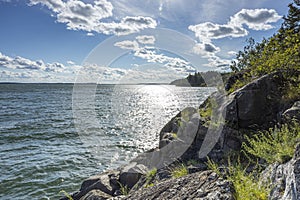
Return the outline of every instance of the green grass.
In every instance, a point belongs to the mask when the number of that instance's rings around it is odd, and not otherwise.
[[[157,169],[155,168],[153,168],[153,169],[149,171],[146,175],[146,182],[145,187],[148,188],[146,187],[150,187],[154,186],[154,185],[153,181],[157,173]]]
[[[264,159],[268,164],[278,162],[283,163],[291,159],[294,153],[296,144],[300,139],[300,128],[299,123],[293,122],[289,125],[285,124],[280,128],[276,127],[267,131],[260,132],[255,135],[251,138],[245,135],[247,143],[243,143],[243,147],[245,152],[255,156]]]
[[[245,154],[248,155],[250,154],[258,158],[264,159],[267,163],[271,164],[276,162],[283,163],[291,159],[294,153],[296,144],[300,141],[300,127],[298,122],[294,121],[288,125],[286,124],[281,126],[280,128],[276,127],[267,131],[259,132],[251,137],[245,136],[247,142],[243,143],[242,147]],[[247,174],[246,170],[248,166],[242,165],[239,159],[235,159],[237,160],[235,164],[231,163],[229,158],[225,172],[226,173],[221,173],[220,168],[217,163],[213,162],[208,157],[208,162],[206,163],[209,169],[213,170],[215,172],[220,176],[232,182],[235,190],[235,198],[238,200],[250,200],[254,199],[261,200],[267,200],[271,187],[269,183],[262,183],[259,177],[259,173],[261,170],[261,166],[257,165],[252,172],[248,173]]]
[[[188,170],[186,166],[183,164],[181,164],[176,167],[172,169],[171,170],[171,176],[174,178],[178,178],[184,176],[188,174]]]
[[[257,176],[258,173],[254,171],[250,173],[247,173],[245,168],[242,167],[241,164],[232,165],[230,164],[228,168],[228,175],[227,179],[233,183],[235,191],[235,196],[237,200],[267,200],[270,190],[270,186],[267,184],[262,184],[262,183]]]
[[[237,164],[232,164],[229,159],[227,169],[225,173],[221,173],[220,168],[217,164],[209,159],[208,160],[207,165],[209,169],[213,170],[219,176],[232,182],[235,192],[235,199],[238,200],[266,200],[268,199],[268,195],[270,191],[270,185],[268,184],[262,184],[260,180],[257,176],[258,175],[257,171],[254,171],[250,173],[247,173],[246,170],[247,167],[243,167],[240,163],[240,161],[237,162]]]
[[[128,195],[130,190],[127,186],[122,184],[123,183],[118,182],[119,186],[120,186],[120,190],[121,194],[126,196],[127,195]]]

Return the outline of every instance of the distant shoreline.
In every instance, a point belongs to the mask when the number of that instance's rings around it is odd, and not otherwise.
[[[101,84],[96,84],[98,85],[170,85],[170,83],[99,83]],[[34,83],[35,82],[31,83],[15,82],[0,82],[0,85],[9,84],[83,84],[87,85],[91,84],[95,84],[96,83],[38,83],[40,82]]]

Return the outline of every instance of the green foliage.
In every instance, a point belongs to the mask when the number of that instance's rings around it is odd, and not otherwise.
[[[209,158],[208,156],[207,158],[208,160],[206,164],[208,168],[209,169],[215,172],[217,175],[222,176],[222,173],[220,171],[218,164],[217,164],[210,159]]]
[[[292,158],[295,149],[295,145],[299,142],[300,136],[300,128],[299,123],[294,122],[289,125],[284,125],[280,128],[276,127],[268,131],[260,132],[252,137],[251,138],[246,136],[247,143],[243,143],[243,147],[247,153],[263,159],[267,161],[267,163],[271,163],[278,162],[283,163]]]
[[[257,177],[258,172],[254,171],[250,173],[247,173],[245,168],[238,162],[237,164],[232,164],[229,162],[227,179],[233,183],[235,191],[235,196],[237,200],[251,200],[255,199],[260,200],[267,200],[270,190],[270,186],[266,184],[262,184],[261,180]]]
[[[205,119],[209,119],[211,117],[212,113],[212,108],[211,107],[208,107],[204,108],[200,108],[199,111],[199,115]]]
[[[244,74],[242,78],[233,85],[229,92],[232,92],[260,76],[271,73],[277,71],[296,70],[300,71],[300,9],[299,0],[294,0],[294,3],[289,5],[289,11],[288,16],[284,17],[284,21],[281,28],[273,36],[268,39],[264,39],[259,43],[255,43],[255,41],[251,38],[247,40],[247,45],[245,46],[243,51],[239,51],[237,55],[236,60],[232,62],[231,67],[232,71],[237,72],[241,72]],[[298,86],[300,83],[300,81],[298,81]]]
[[[251,81],[247,78],[242,79],[244,80],[237,80],[234,85],[230,88],[228,92],[231,93],[238,89],[243,87],[244,86]],[[246,77],[245,74],[244,77]]]
[[[73,198],[64,190],[62,190],[58,193],[62,194],[61,193],[65,195],[63,196],[66,196],[69,200],[73,200]]]
[[[157,173],[157,170],[158,169],[154,168],[148,172],[146,176],[146,182],[145,187],[148,188],[146,187],[150,187],[154,186],[153,180],[155,177]]]
[[[247,167],[243,167],[239,160],[238,160],[236,164],[232,164],[229,158],[227,165],[227,169],[225,173],[221,173],[220,168],[216,163],[209,159],[208,160],[207,165],[209,169],[213,170],[219,176],[224,178],[232,182],[235,190],[235,198],[238,200],[251,200],[255,199],[260,200],[266,200],[270,191],[270,186],[267,184],[262,184],[260,179],[256,176],[258,175],[257,171],[254,171],[250,173],[247,173],[246,170]]]
[[[128,185],[123,185],[122,183],[118,182],[119,186],[120,186],[120,190],[121,194],[126,196],[127,194],[128,196],[130,189],[126,186]]]
[[[188,174],[188,170],[186,166],[183,164],[180,165],[172,169],[171,170],[171,176],[174,178],[178,178],[184,176]]]
[[[286,102],[293,102],[299,100],[300,96],[300,73],[297,75],[290,75],[288,79],[289,79],[288,83],[285,86],[286,89],[285,89],[282,100]]]

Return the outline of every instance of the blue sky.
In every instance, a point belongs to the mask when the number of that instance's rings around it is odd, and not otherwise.
[[[0,0],[0,82],[75,82],[79,75],[90,77],[92,73],[99,82],[118,82],[122,79],[135,82],[167,82],[175,78],[183,77],[189,73],[196,71],[222,70],[227,68],[237,51],[243,48],[246,38],[253,37],[258,42],[264,37],[269,37],[279,28],[282,21],[281,17],[289,11],[287,5],[292,1],[284,0],[155,0],[51,0]],[[103,62],[107,57],[111,58],[110,62]]]

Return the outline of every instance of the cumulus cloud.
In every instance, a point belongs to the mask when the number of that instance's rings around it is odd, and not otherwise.
[[[214,44],[210,43],[197,43],[193,48],[193,52],[200,55],[206,55],[219,52],[220,50],[220,48],[215,46]]]
[[[248,31],[245,26],[253,30],[266,30],[274,27],[270,24],[276,22],[281,18],[275,10],[271,9],[243,9],[231,17],[228,23],[224,24],[218,24],[210,22],[206,22],[194,25],[189,25],[188,29],[194,32],[196,37],[201,41],[193,47],[193,53],[201,55],[205,58],[207,58],[208,62],[205,66],[224,68],[229,66],[232,60],[223,59],[216,55],[221,49],[215,46],[211,41],[215,39],[219,39],[227,37],[232,37],[234,38],[247,36],[249,32]],[[229,50],[228,55],[233,56],[237,53]]]
[[[0,74],[0,78],[8,80],[11,79],[27,79],[32,78],[35,76],[30,72],[19,72],[5,71],[1,71]]]
[[[154,44],[155,42],[155,37],[150,35],[139,35],[141,36],[137,36],[136,39],[139,43],[144,44]]]
[[[62,64],[57,62],[51,63],[46,63],[46,64],[41,60],[32,61],[32,60],[18,56],[14,58],[4,55],[1,52],[0,54],[0,66],[4,67],[8,69],[12,69],[37,70],[48,72],[62,72],[65,68],[66,67]]]
[[[124,41],[118,42],[113,45],[119,47],[121,48],[124,49],[134,50],[138,50],[139,48],[139,44],[135,41],[126,40]]]
[[[49,9],[55,11],[53,12],[58,12],[64,8],[64,2],[61,0],[30,0],[29,6],[30,5],[34,5],[41,4],[48,7]]]
[[[103,22],[102,20],[113,16],[113,5],[106,0],[97,0],[92,4],[88,3],[78,0],[70,0],[66,1],[58,0],[30,0],[29,5],[35,5],[39,4],[43,5],[47,7],[55,13],[57,20],[57,22],[67,24],[67,29],[74,30],[81,30],[89,32],[87,35],[92,36],[92,32],[96,32],[106,34],[125,35],[140,31],[146,28],[155,28],[157,25],[156,21],[150,17],[138,16],[133,17],[129,16],[122,18],[120,22]]]
[[[157,63],[162,64],[167,68],[176,72],[181,73],[191,73],[196,71],[195,68],[190,65],[190,63],[180,58],[176,57],[167,56],[163,54],[159,53],[156,52],[155,49],[141,48],[139,50],[134,53],[134,56],[147,60],[147,62],[152,63]]]
[[[103,23],[99,23],[97,27],[95,27],[95,31],[101,33],[108,34],[106,35],[113,34],[118,35],[118,36],[131,34],[132,33],[138,32],[144,29],[149,28],[155,28],[157,25],[156,21],[150,17],[139,16],[131,17],[128,16],[124,18],[119,22]]]
[[[235,16],[230,17],[230,21],[226,24],[218,24],[207,22],[195,25],[191,25],[187,28],[194,32],[196,37],[201,41],[209,41],[212,39],[218,39],[228,37],[242,37],[248,35],[248,31],[242,25],[247,25],[249,29],[256,30],[265,30],[273,28],[273,26],[269,24],[276,22],[281,18],[275,10],[271,9],[243,9],[234,15]]]
[[[267,30],[275,27],[270,24],[271,23],[277,22],[282,17],[278,15],[278,13],[273,9],[257,9],[251,10],[247,9],[243,9],[230,18],[230,22],[228,23],[238,26],[242,26],[243,24],[247,25],[250,29],[257,30]]]
[[[195,36],[200,39],[199,40],[207,42],[211,40],[212,39],[218,39],[226,37],[240,37],[248,35],[248,31],[242,27],[227,24],[223,25],[216,24],[209,22],[207,22],[196,25],[192,25],[188,27],[191,31],[195,32]]]

